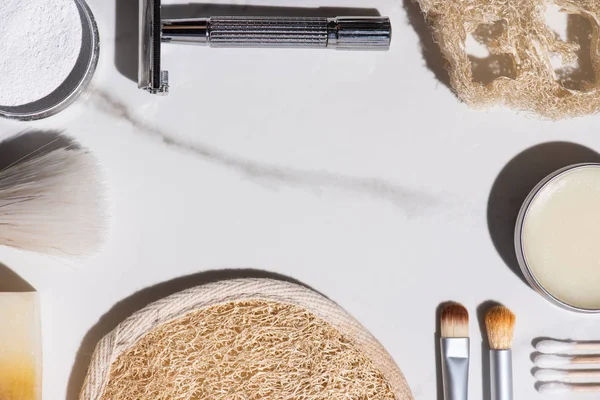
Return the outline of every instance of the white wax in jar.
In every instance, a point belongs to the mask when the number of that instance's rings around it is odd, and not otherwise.
[[[522,228],[522,242],[525,258],[533,275],[541,286],[557,299],[572,306],[585,309],[600,309],[600,166],[588,165],[574,168],[559,175],[546,184],[537,194],[529,206]]]

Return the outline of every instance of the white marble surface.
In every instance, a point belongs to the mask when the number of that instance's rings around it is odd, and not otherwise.
[[[40,290],[43,303],[45,399],[76,399],[91,347],[105,328],[144,302],[128,303],[98,322],[115,304],[142,289],[172,279],[209,270],[232,268],[253,268],[287,275],[318,289],[346,308],[378,337],[401,366],[417,400],[437,400],[434,339],[436,306],[447,299],[463,302],[472,313],[471,399],[483,399],[481,337],[475,309],[486,300],[501,301],[518,315],[514,354],[515,399],[539,399],[531,373],[532,339],[539,336],[600,338],[600,318],[569,313],[554,307],[528,288],[507,266],[494,246],[488,227],[488,215],[504,214],[504,205],[519,197],[511,191],[528,183],[520,177],[565,154],[560,145],[515,168],[519,173],[505,181],[488,211],[489,194],[498,175],[514,156],[537,144],[565,141],[600,150],[599,116],[560,122],[544,122],[503,108],[480,113],[466,108],[425,66],[418,39],[401,0],[370,0],[368,5],[393,18],[394,40],[390,53],[351,53],[328,51],[221,50],[183,47],[164,48],[165,65],[171,72],[172,91],[169,97],[154,97],[138,90],[115,66],[115,41],[120,49],[129,42],[136,22],[125,17],[116,38],[116,3],[128,0],[89,0],[101,28],[102,52],[92,94],[60,115],[34,124],[0,121],[3,136],[27,130],[60,129],[94,151],[103,166],[110,193],[112,219],[109,242],[99,256],[76,263],[1,248],[0,260]],[[360,0],[270,0],[251,3],[255,5],[357,7],[367,4]],[[509,221],[492,217],[507,232]]]

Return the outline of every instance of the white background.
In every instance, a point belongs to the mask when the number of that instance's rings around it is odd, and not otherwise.
[[[76,399],[91,350],[106,329],[157,296],[156,290],[109,310],[138,291],[172,279],[209,270],[249,268],[281,273],[316,288],[344,307],[378,337],[401,366],[417,400],[437,400],[434,337],[437,304],[450,299],[464,303],[471,311],[472,359],[470,398],[482,400],[481,338],[475,309],[486,300],[501,301],[518,315],[514,360],[515,399],[538,399],[531,374],[531,341],[538,336],[585,339],[600,338],[599,317],[572,314],[554,307],[530,289],[511,271],[498,253],[488,227],[488,214],[503,233],[510,232],[510,212],[530,178],[557,162],[578,161],[579,145],[600,151],[599,117],[549,123],[505,108],[479,112],[468,109],[426,67],[419,40],[401,0],[353,0],[255,1],[255,5],[351,7],[369,6],[392,18],[395,39],[388,53],[296,50],[234,50],[164,46],[164,66],[171,71],[171,95],[157,98],[141,91],[115,67],[115,39],[120,52],[128,50],[137,26],[121,8],[129,0],[89,0],[101,28],[102,54],[91,95],[60,115],[37,123],[0,122],[1,133],[9,135],[30,129],[61,129],[91,149],[101,162],[109,190],[111,218],[109,241],[101,253],[82,262],[65,261],[2,248],[0,260],[40,290],[42,300],[44,351],[44,399]],[[563,141],[575,143],[547,145],[526,154],[510,169],[490,202],[493,184],[511,159],[534,145]],[[120,2],[119,38],[116,34],[116,2]],[[184,279],[159,293],[187,285]],[[187,281],[188,285],[203,280],[202,276]]]

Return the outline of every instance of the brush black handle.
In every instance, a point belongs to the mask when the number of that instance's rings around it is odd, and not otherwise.
[[[353,50],[388,50],[391,42],[391,23],[388,17],[339,17],[335,18],[317,17],[212,17],[208,18],[176,19],[162,19],[162,42],[207,44],[212,47],[234,47],[239,48],[254,47],[317,48],[331,48]]]
[[[510,349],[506,350],[490,350],[490,376],[491,400],[513,400],[512,364],[512,353]]]

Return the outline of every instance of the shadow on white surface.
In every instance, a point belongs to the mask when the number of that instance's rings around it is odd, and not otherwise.
[[[208,271],[178,278],[152,286],[142,290],[119,302],[112,308],[88,331],[79,348],[69,380],[67,391],[67,400],[75,400],[79,399],[80,392],[88,370],[92,355],[98,342],[126,319],[149,304],[179,292],[195,287],[226,280],[248,278],[255,278],[270,279],[294,283],[319,293],[312,288],[288,276],[266,271],[253,269],[225,269]]]
[[[526,284],[525,279],[518,263],[514,243],[514,233],[518,214],[525,199],[533,188],[544,178],[558,169],[574,164],[588,162],[600,162],[600,154],[593,150],[584,146],[569,142],[548,142],[527,149],[509,161],[499,174],[494,183],[488,200],[487,219],[490,235],[496,249],[508,267]]]
[[[34,154],[38,155],[65,148],[80,149],[79,145],[71,139],[57,131],[44,131],[36,130],[34,131],[27,131],[8,138],[0,142],[0,171],[5,169],[27,159]]]
[[[577,61],[575,66],[565,66],[555,71],[562,85],[568,89],[580,91],[586,91],[596,86],[599,78],[596,74],[595,69],[595,65],[591,55],[596,53],[592,49],[593,44],[592,39],[594,32],[594,22],[584,16],[576,14],[569,14],[567,21],[567,41],[579,44],[579,49],[577,52]]]
[[[34,292],[35,290],[30,284],[9,268],[1,263],[0,265],[0,293],[17,293]]]
[[[447,69],[448,63],[443,55],[439,46],[435,41],[431,28],[419,5],[416,0],[403,0],[403,5],[406,12],[409,23],[413,28],[418,36],[420,41],[421,52],[427,68],[433,73],[436,79],[446,87],[451,88],[449,75]]]
[[[487,85],[501,77],[506,77],[511,79],[515,79],[517,75],[517,68],[513,55],[505,53],[497,54],[491,53],[488,49],[489,45],[499,38],[507,28],[506,20],[502,19],[488,24],[481,24],[467,37],[466,44],[466,49],[471,65],[473,82]],[[479,50],[475,55],[470,48],[470,43],[474,46],[473,50]]]

